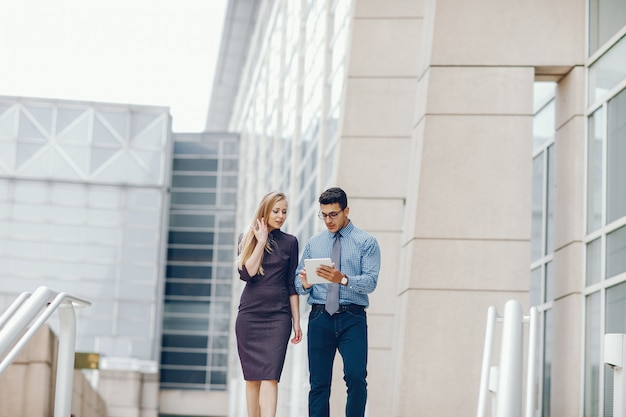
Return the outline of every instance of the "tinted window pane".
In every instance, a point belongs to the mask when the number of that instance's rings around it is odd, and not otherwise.
[[[626,90],[622,90],[616,97],[609,102],[608,121],[607,164],[607,224],[626,215],[626,115]],[[623,77],[626,78],[626,72]],[[624,53],[626,57],[626,49]]]
[[[217,185],[217,176],[192,176],[174,175],[172,181],[172,187],[189,188],[215,188]]]
[[[216,201],[216,193],[202,193],[180,192],[173,192],[171,196],[171,203],[174,205],[215,205]]]
[[[211,296],[211,284],[193,283],[166,283],[166,295],[179,296]]]
[[[179,352],[170,352],[164,351],[161,355],[161,363],[164,365],[172,365],[195,366],[207,366],[207,355],[203,353]]]
[[[179,243],[180,244],[203,244],[208,245],[213,244],[214,237],[213,233],[207,232],[174,232],[169,233],[168,243],[173,244]]]
[[[626,227],[623,227],[607,235],[606,244],[607,248],[606,263],[606,273],[607,279],[626,271]]]
[[[207,348],[208,338],[207,336],[178,335],[172,335],[164,334],[162,338],[162,343],[163,347],[169,347],[192,348]]]
[[[202,143],[180,142],[174,142],[174,154],[192,154],[190,155],[206,154],[217,155],[219,151],[219,142],[207,143]]]
[[[211,372],[211,384],[226,384],[226,372],[220,371],[215,371]]]
[[[163,369],[163,367],[160,371],[160,378],[161,382],[174,382],[183,384],[186,383],[204,384],[205,382],[206,372],[202,370],[193,371],[189,370],[177,370]]]
[[[172,214],[170,217],[170,227],[213,227],[215,217],[212,215],[203,215],[181,214]]]
[[[189,331],[198,332],[205,331],[208,327],[208,319],[198,318],[165,317],[163,321],[163,326],[164,330],[175,331]]]
[[[587,231],[590,232],[597,230],[601,225],[602,213],[602,157],[603,135],[603,108],[601,108],[588,118],[587,173]]]
[[[211,262],[213,259],[213,250],[209,249],[204,250],[198,249],[168,249],[168,260],[173,261],[192,261]]]
[[[172,265],[168,265],[166,273],[168,278],[189,278],[206,279],[211,277],[212,271],[212,266],[190,266]]]
[[[208,315],[210,310],[210,301],[198,302],[194,302],[186,300],[184,301],[180,301],[166,300],[164,306],[166,314],[171,313],[178,313],[198,315],[199,314]]]
[[[532,197],[531,230],[531,261],[538,260],[542,254],[542,248],[544,201],[543,194],[544,162],[543,163],[544,153],[540,153],[537,157],[533,159],[532,166]]]
[[[175,159],[173,165],[174,171],[217,171],[218,163],[216,159]]]

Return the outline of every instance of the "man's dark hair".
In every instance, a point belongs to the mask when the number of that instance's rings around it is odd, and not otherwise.
[[[347,196],[345,192],[340,188],[334,187],[328,189],[321,194],[319,198],[319,204],[330,204],[339,203],[341,210],[345,209],[348,205]]]

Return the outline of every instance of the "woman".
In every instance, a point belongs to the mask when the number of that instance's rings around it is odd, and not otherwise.
[[[293,327],[294,337],[290,340],[294,344],[299,343],[303,337],[300,325],[299,300],[294,285],[294,276],[298,261],[298,242],[295,236],[283,233],[280,229],[286,219],[287,211],[287,201],[284,193],[270,192],[261,200],[249,230],[240,237],[238,250],[237,265],[240,277],[246,284],[242,293],[236,323],[236,332],[238,351],[246,385],[247,412],[249,417],[275,417],[277,405],[278,385],[284,363],[289,337]]]

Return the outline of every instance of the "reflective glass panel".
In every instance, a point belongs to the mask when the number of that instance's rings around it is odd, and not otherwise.
[[[586,253],[586,286],[591,285],[600,282],[601,276],[601,239],[598,238],[587,244]]]
[[[608,234],[606,238],[606,277],[609,278],[622,273],[626,271],[626,226],[618,229]]]
[[[552,353],[553,340],[552,309],[545,311],[544,322],[544,352],[543,375],[542,412],[542,417],[550,417],[551,392],[551,375]]]
[[[597,50],[608,41],[623,28],[626,21],[626,2],[619,0],[589,0],[589,56]]]
[[[608,111],[607,164],[607,224],[626,215],[626,90],[622,90],[617,96],[608,102]],[[626,57],[623,62],[626,67]],[[623,53],[626,55],[626,47]]]
[[[172,181],[172,187],[185,188],[215,188],[217,185],[217,177],[213,175],[211,176],[201,176],[195,175],[191,176],[179,175],[174,175]]]
[[[600,347],[601,336],[600,329],[600,317],[601,305],[600,292],[596,292],[586,297],[585,320],[585,365],[584,388],[584,417],[599,417],[599,410],[600,406],[599,399],[600,365],[600,354],[601,356]]]
[[[554,250],[554,145],[550,145],[546,150],[548,159],[547,163],[546,194],[546,215],[545,238],[545,254],[551,254]]]
[[[587,154],[587,232],[589,233],[594,231],[601,227],[602,215],[602,168],[603,128],[604,124],[603,119],[604,111],[602,107],[588,117]]]
[[[531,271],[530,284],[530,306],[538,306],[541,302],[541,284],[542,272],[541,267],[537,267]]]
[[[606,314],[605,333],[626,333],[626,283],[622,283],[606,289]],[[604,396],[605,416],[613,416],[614,376],[614,371],[611,367],[605,366],[605,385]]]
[[[626,37],[624,37],[600,58],[589,67],[588,77],[589,95],[589,104],[593,104],[615,87],[626,77]]]
[[[543,240],[543,225],[544,203],[543,181],[544,179],[544,154],[542,153],[533,159],[532,164],[532,196],[531,229],[531,261],[535,261],[541,258],[542,254]]]
[[[162,338],[162,343],[163,347],[195,348],[197,349],[202,348],[206,348],[208,340],[208,336],[183,335],[173,334],[169,334],[165,333]]]

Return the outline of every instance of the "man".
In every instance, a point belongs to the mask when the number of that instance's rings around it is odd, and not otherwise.
[[[330,188],[322,193],[319,198],[320,209],[319,216],[325,223],[327,230],[310,238],[305,247],[302,257],[296,270],[295,285],[297,292],[302,295],[308,295],[308,302],[312,307],[309,318],[308,331],[308,351],[310,380],[309,417],[329,417],[329,407],[333,362],[337,349],[342,356],[344,364],[344,378],[347,388],[346,417],[364,417],[367,398],[367,358],[368,350],[366,309],[369,305],[368,295],[376,289],[380,264],[380,251],[376,238],[356,227],[350,220],[346,194],[341,188]],[[334,266],[321,266],[315,271],[307,271],[311,275],[315,274],[329,281],[329,284],[309,284],[303,260],[311,258],[331,258]]]

